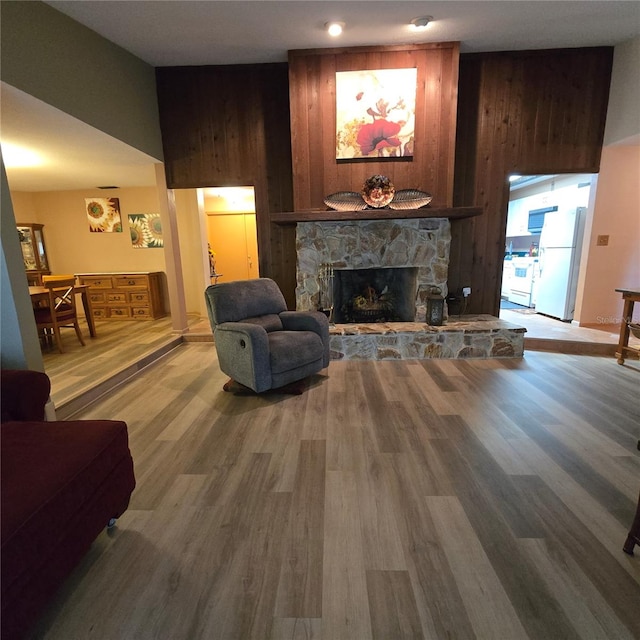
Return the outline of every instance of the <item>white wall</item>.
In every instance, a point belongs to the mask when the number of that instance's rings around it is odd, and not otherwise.
[[[591,232],[587,249],[584,284],[576,308],[576,318],[581,325],[617,324],[621,319],[623,307],[622,299],[616,288],[640,289],[640,72],[640,36],[615,47],[610,97],[605,132],[605,139],[595,199]],[[609,235],[609,246],[596,246],[597,235]],[[640,309],[636,308],[634,316],[640,318]]]
[[[182,265],[184,280],[184,290],[187,313],[196,314],[203,318],[207,318],[204,290],[210,284],[210,280],[205,278],[205,274],[208,274],[208,258],[204,260],[206,245],[206,235],[202,234],[197,193],[197,189],[174,190],[178,223]]]
[[[159,213],[158,193],[152,186],[111,190],[89,189],[78,191],[35,192],[31,193],[12,192],[16,221],[22,223],[33,222],[45,225],[43,230],[51,271],[59,273],[69,273],[123,271],[165,271],[164,251],[160,248],[134,248],[131,242],[128,219],[128,214]],[[112,232],[90,233],[85,207],[85,198],[114,198],[119,199],[123,232]]]
[[[640,144],[640,98],[640,36],[615,47],[610,94],[604,139],[605,146],[634,138],[633,144]]]
[[[622,318],[623,305],[621,294],[616,292],[617,287],[640,290],[640,179],[640,145],[611,145],[603,149],[601,165],[595,197],[594,213],[590,235],[588,241],[582,297],[577,302],[576,318],[581,326],[587,325],[618,324]],[[609,235],[608,246],[597,246],[597,235]],[[640,317],[640,305],[636,305],[635,318]]]

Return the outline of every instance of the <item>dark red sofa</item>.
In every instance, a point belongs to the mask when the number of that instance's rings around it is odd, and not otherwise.
[[[44,408],[49,396],[50,382],[46,374],[33,371],[3,371],[0,378],[1,526],[1,636],[3,640],[12,640],[24,637],[57,589],[82,558],[100,532],[127,509],[135,481],[132,458],[128,446],[127,426],[125,422],[100,420],[45,422]]]

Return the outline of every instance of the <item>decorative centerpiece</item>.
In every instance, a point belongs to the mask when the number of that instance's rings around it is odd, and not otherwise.
[[[368,206],[375,208],[380,208],[388,206],[393,199],[395,194],[395,187],[387,176],[380,175],[373,175],[365,181],[361,193],[363,199]]]
[[[366,180],[360,193],[353,191],[343,191],[332,194],[324,198],[324,203],[332,209],[339,211],[359,211],[369,208],[390,208],[396,210],[416,209],[425,206],[431,202],[432,195],[421,190],[411,189],[396,190],[389,178],[381,175],[373,175]]]

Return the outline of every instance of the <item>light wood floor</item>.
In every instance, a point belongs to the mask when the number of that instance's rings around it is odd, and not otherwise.
[[[114,383],[118,383],[135,374],[157,356],[178,342],[171,329],[171,321],[169,317],[149,322],[117,321],[100,321],[96,323],[98,337],[90,338],[83,318],[82,325],[86,346],[82,347],[72,330],[63,330],[65,353],[59,354],[56,348],[46,348],[43,352],[45,369],[52,382],[52,398],[61,418],[66,418],[75,413],[77,407],[109,390]],[[579,327],[537,314],[524,314],[511,310],[501,310],[500,318],[527,328],[524,345],[527,350],[541,348],[554,351],[568,350],[574,353],[588,353],[593,350],[600,354],[613,358],[618,336],[616,327],[605,327],[601,330]],[[211,329],[208,320],[195,317],[189,318],[189,334],[184,336],[184,340],[212,340]],[[632,337],[629,343],[640,346],[640,340]],[[602,346],[609,347],[610,354],[596,349]],[[551,343],[541,344],[539,342],[551,339]]]
[[[640,548],[632,559],[621,550],[634,513],[640,487],[640,457],[635,447],[640,434],[640,369],[635,362],[621,367],[612,359],[528,351],[523,360],[332,362],[302,396],[242,397],[224,393],[213,344],[187,342],[86,411],[81,417],[122,419],[128,423],[137,481],[131,504],[113,532],[102,534],[35,629],[34,639],[232,639],[397,640],[405,638],[482,638],[490,640],[640,638]]]
[[[149,321],[96,321],[96,337],[91,338],[83,319],[81,325],[85,346],[81,345],[72,329],[62,329],[64,353],[60,354],[55,345],[42,347],[45,370],[50,379],[52,386],[51,397],[62,418],[66,418],[65,412],[73,408],[73,401],[82,396],[99,394],[103,386],[108,390],[111,384],[126,379],[137,372],[161,353],[181,342],[181,338],[172,332],[171,317]]]

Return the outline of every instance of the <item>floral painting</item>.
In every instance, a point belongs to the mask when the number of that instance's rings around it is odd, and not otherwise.
[[[90,232],[123,232],[118,198],[85,198],[85,203]]]
[[[377,159],[385,157],[413,157],[417,76],[417,68],[370,70],[336,72],[336,159],[366,158]]]
[[[160,214],[129,214],[128,217],[131,241],[134,248],[161,248],[164,246]]]

